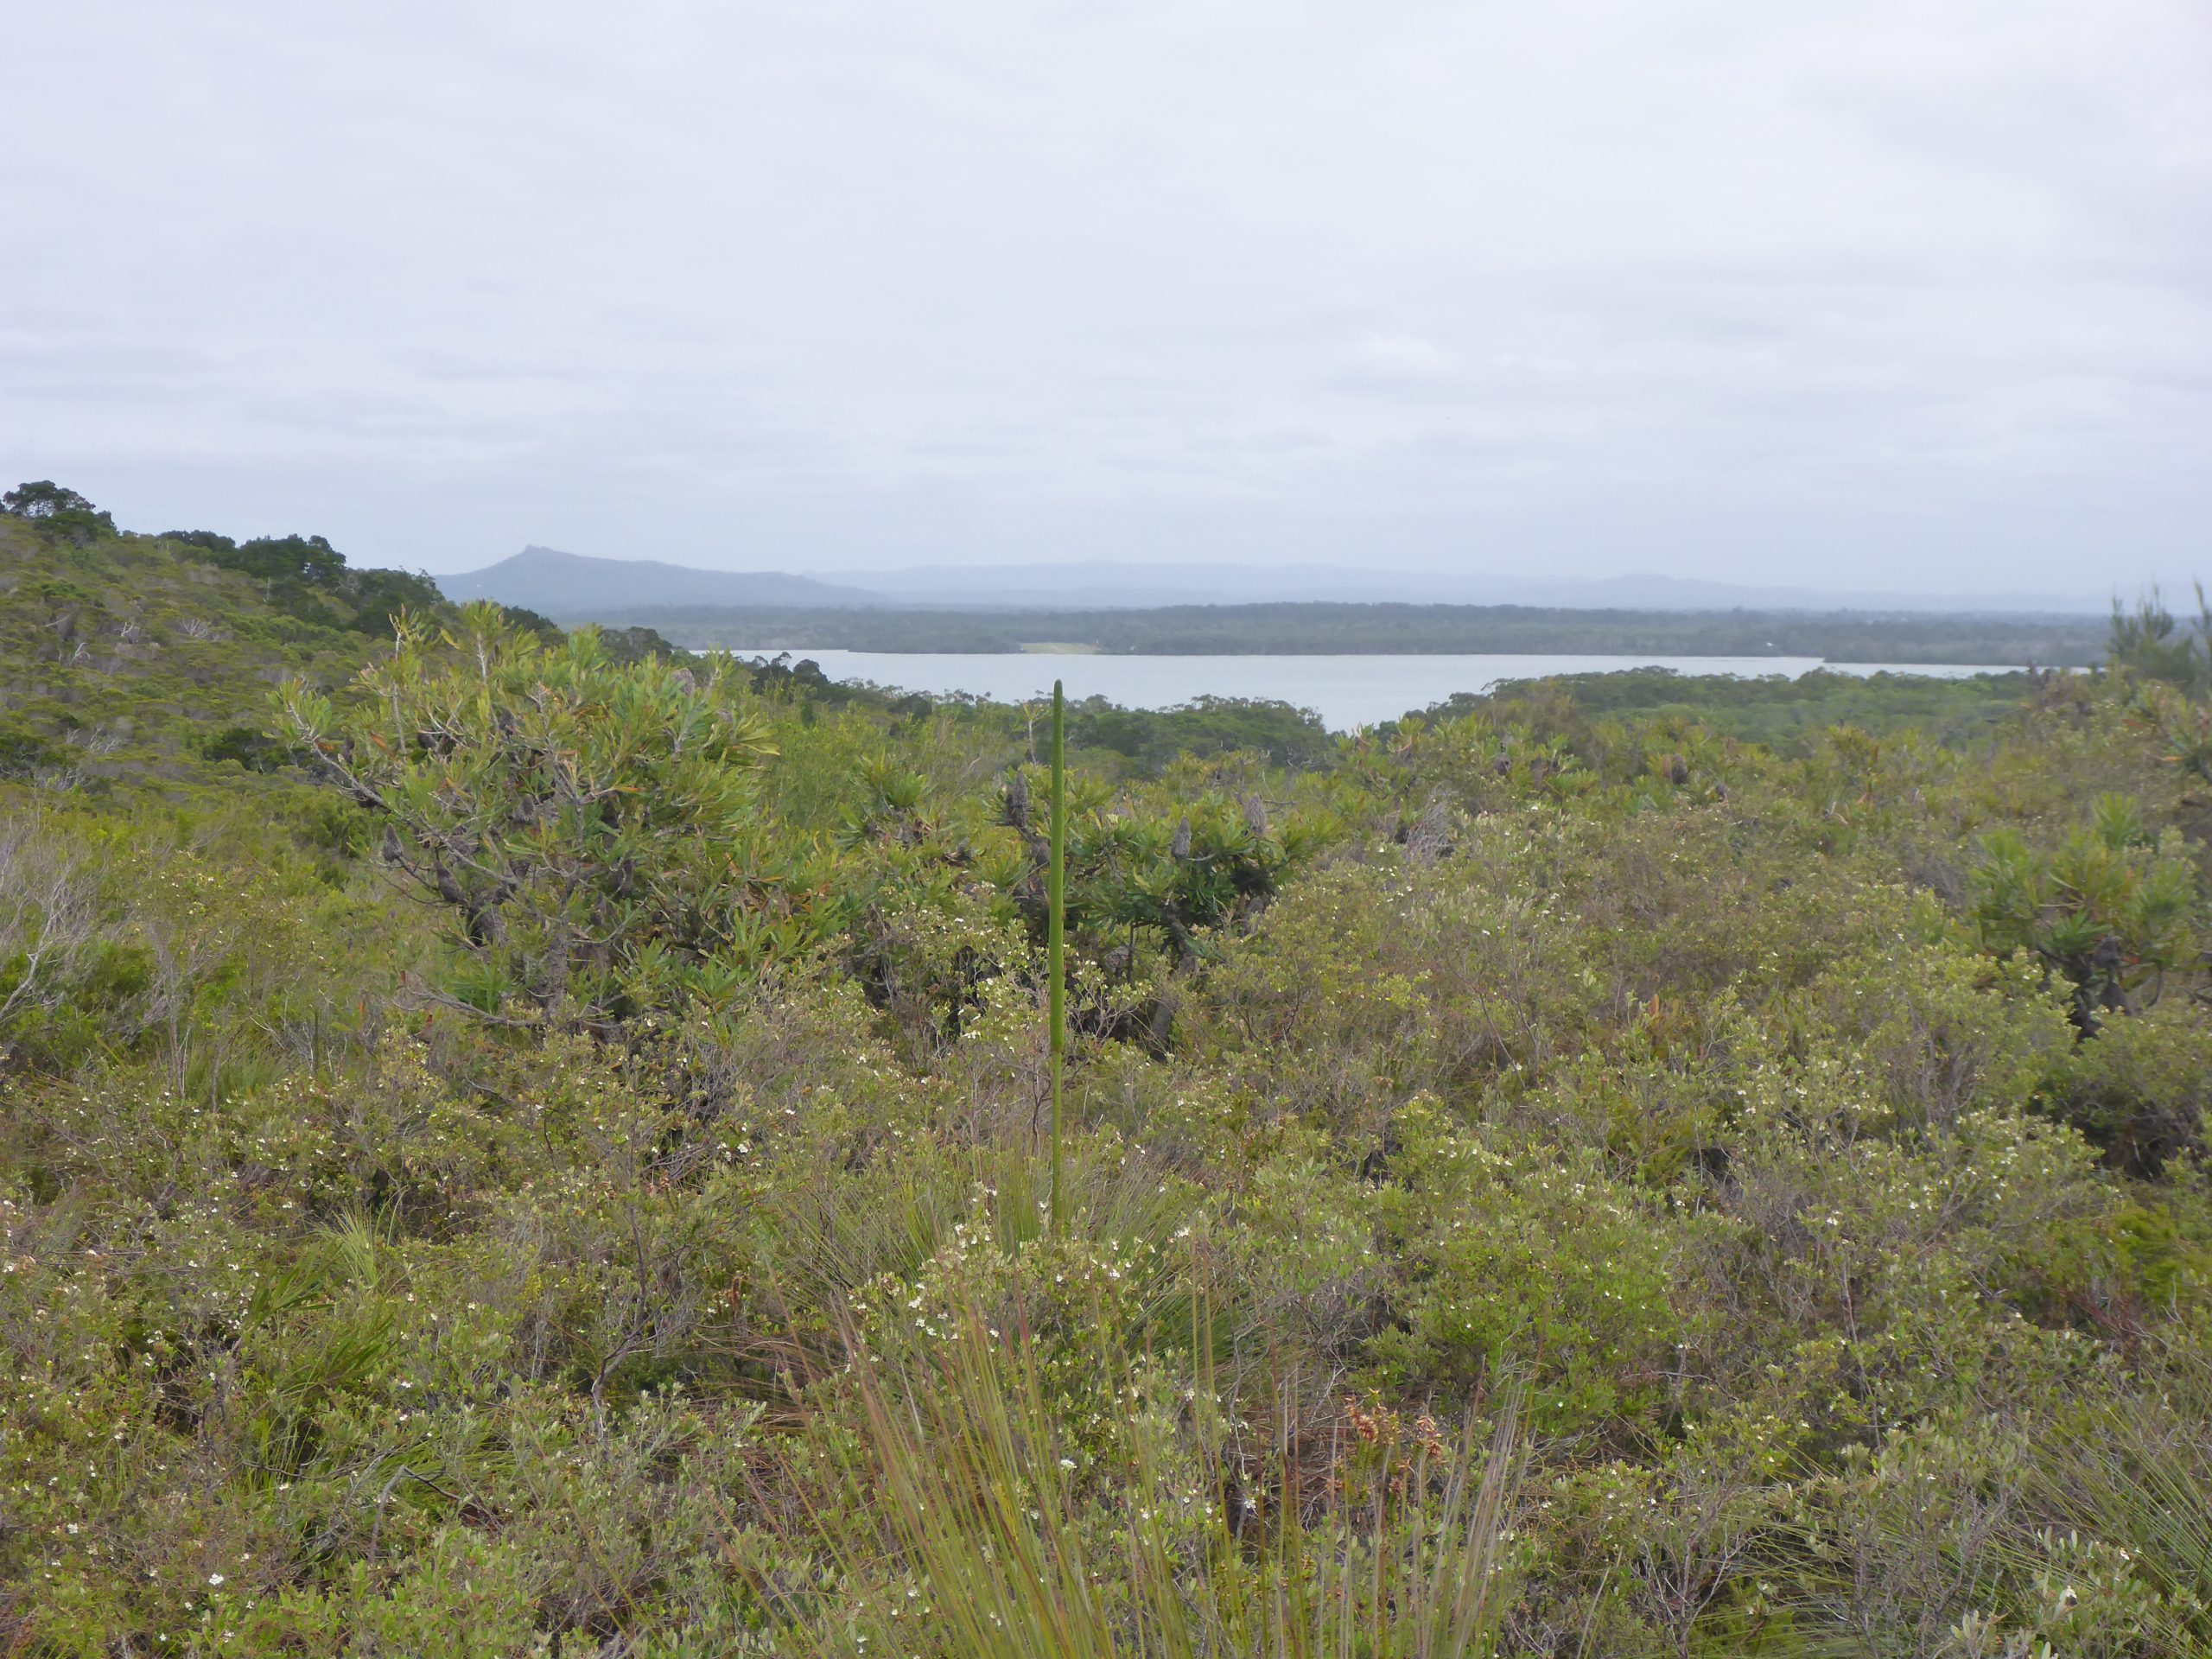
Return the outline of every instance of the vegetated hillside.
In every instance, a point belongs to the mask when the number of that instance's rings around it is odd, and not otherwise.
[[[280,681],[298,676],[330,688],[347,683],[391,637],[394,615],[411,611],[435,626],[450,625],[459,614],[428,578],[393,570],[353,568],[321,536],[234,539],[212,531],[130,534],[82,506],[54,513],[0,512],[0,776],[105,791],[119,784],[168,786],[207,782],[226,763],[257,774],[291,772],[289,755],[270,734],[269,694]],[[647,628],[609,630],[606,646],[622,661],[675,649]],[[561,632],[543,618],[518,608],[506,614],[550,640]]]
[[[52,534],[34,519],[0,514],[0,775],[98,787],[125,779],[197,779],[225,759],[257,767],[275,753],[265,736],[268,691],[288,673],[333,683],[358,671],[377,645],[365,626],[372,606],[343,591],[283,584],[209,562],[207,549],[157,537]],[[390,626],[381,613],[372,626],[381,634]]]
[[[1286,603],[1103,610],[947,611],[940,610],[608,607],[597,620],[648,624],[682,645],[756,650],[849,649],[889,652],[1013,652],[1037,640],[1080,645],[1119,653],[1576,653],[1664,656],[1808,656],[1839,662],[2085,665],[2101,658],[2108,629],[2101,618],[1730,612],[1634,612],[1435,605]]]
[[[2212,1647],[2212,1210],[2202,1159],[2212,1067],[2205,897],[2212,794],[2212,635],[2147,608],[2115,628],[2113,671],[2024,679],[2004,716],[1917,724],[1916,682],[1851,687],[1868,720],[1792,734],[1786,754],[1720,726],[1837,691],[1802,683],[1541,682],[1337,741],[1282,709],[1212,704],[1158,717],[1086,705],[1069,794],[1065,1221],[1052,1217],[1043,737],[1033,709],[849,695],[799,670],[616,652],[476,607],[373,646],[361,677],[266,683],[283,642],[204,695],[263,707],[297,767],[97,796],[67,767],[0,784],[0,1636],[23,1653],[710,1656],[2057,1654],[2195,1656]],[[276,787],[324,796],[362,830],[311,847],[264,804]]]

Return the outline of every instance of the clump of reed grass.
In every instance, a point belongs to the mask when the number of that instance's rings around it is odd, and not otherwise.
[[[2147,1651],[2202,1654],[2212,1641],[2212,1360],[2193,1347],[2175,1344],[2167,1352],[2152,1356],[2143,1377],[2152,1387],[2126,1390],[2073,1415],[2062,1432],[2040,1436],[2029,1484],[2031,1497],[2074,1537],[2093,1538],[2123,1550],[2131,1575],[2157,1592],[2157,1606],[2145,1613],[2143,1636]]]
[[[1513,1578],[1510,1522],[1522,1446],[1515,1401],[1493,1411],[1486,1440],[1473,1424],[1454,1446],[1426,1418],[1414,1433],[1352,1407],[1321,1478],[1306,1483],[1278,1459],[1239,1454],[1239,1431],[1205,1377],[1169,1379],[1148,1359],[1124,1362],[1102,1351],[1128,1414],[1116,1424],[1075,1423],[1054,1409],[1033,1346],[1020,1334],[993,1330],[978,1310],[918,1363],[894,1364],[862,1354],[855,1366],[864,1427],[854,1491],[868,1494],[866,1516],[810,1514],[803,1526],[832,1560],[836,1590],[772,1594],[798,1649],[828,1659],[963,1655],[963,1659],[1474,1659],[1494,1653]]]

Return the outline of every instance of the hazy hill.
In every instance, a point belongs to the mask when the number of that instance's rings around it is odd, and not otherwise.
[[[851,572],[837,582],[775,571],[725,572],[654,561],[588,557],[535,546],[483,569],[437,578],[443,593],[457,601],[489,596],[569,622],[696,609],[823,608],[1109,610],[1198,605],[1321,602],[1531,607],[1576,610],[1827,612],[2094,616],[2102,621],[2106,602],[2089,594],[1853,593],[1784,586],[1752,586],[1649,574],[1593,580],[1292,565],[1097,560],[1006,565],[930,565]]]
[[[456,603],[485,597],[543,613],[561,621],[601,620],[619,612],[701,606],[728,607],[864,606],[886,602],[881,594],[779,572],[742,572],[709,570],[658,562],[597,558],[531,545],[522,552],[481,569],[438,577],[440,589]]]
[[[1747,585],[1645,573],[1602,579],[1548,578],[1505,574],[1357,569],[1316,565],[1275,566],[1090,560],[1064,563],[992,566],[939,565],[852,572],[849,580],[902,605],[981,609],[1001,607],[1099,609],[1196,605],[1303,602],[1433,604],[1666,611],[1733,610],[1942,613],[2056,613],[2103,616],[2107,601],[2094,595],[2002,593],[1931,594],[1829,590],[1777,584]]]

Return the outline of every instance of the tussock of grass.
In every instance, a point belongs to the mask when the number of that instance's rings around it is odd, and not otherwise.
[[[1494,1653],[1512,1579],[1510,1519],[1521,1456],[1517,1403],[1509,1400],[1494,1413],[1487,1442],[1472,1429],[1454,1446],[1427,1420],[1401,1440],[1395,1422],[1356,1412],[1317,1494],[1303,1495],[1280,1457],[1239,1453],[1241,1437],[1202,1386],[1166,1387],[1155,1369],[1100,1352],[1129,1414],[1096,1439],[1074,1431],[1053,1408],[1030,1339],[992,1328],[976,1308],[918,1363],[859,1357],[864,1426],[850,1489],[867,1502],[855,1525],[810,1514],[807,1532],[841,1537],[835,1595],[774,1593],[804,1651],[830,1659],[929,1654],[987,1659],[1250,1656],[1254,1659],[1451,1659]]]
[[[2212,1652],[2212,1364],[2200,1348],[2180,1348],[2162,1356],[2152,1379],[2164,1385],[2155,1393],[2123,1393],[2079,1413],[2044,1442],[2030,1484],[2044,1507],[2069,1527],[2070,1541],[2100,1539],[2125,1552],[2130,1573],[2158,1592],[2158,1602],[2145,1608],[2146,1637],[2155,1635],[2173,1652]]]

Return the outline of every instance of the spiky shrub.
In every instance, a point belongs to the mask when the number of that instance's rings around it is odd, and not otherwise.
[[[382,859],[409,887],[450,911],[463,953],[450,985],[459,1000],[488,1014],[596,1027],[715,986],[732,970],[801,931],[783,900],[788,874],[755,809],[757,770],[772,753],[764,722],[715,664],[682,668],[659,658],[618,665],[588,628],[550,649],[487,603],[467,607],[457,632],[435,635],[414,620],[401,618],[391,650],[361,672],[359,697],[341,709],[301,682],[286,684],[276,698],[283,728],[382,820]]]
[[[2165,682],[2200,694],[2212,685],[2212,602],[2208,602],[2202,583],[2195,584],[2198,614],[2186,622],[2177,618],[2155,585],[2128,609],[2114,596],[2107,660],[2146,679]]]
[[[1158,945],[1179,968],[1192,966],[1206,955],[1205,935],[1262,910],[1291,871],[1342,835],[1342,827],[1325,811],[1304,812],[1271,826],[1266,806],[1255,792],[1239,798],[1217,788],[1197,789],[1173,798],[1164,810],[1141,804],[1093,775],[1065,778],[1060,841],[1065,937],[1116,961],[1122,974],[1136,962],[1138,939]],[[1052,833],[1032,823],[1029,779],[1017,768],[1000,792],[1000,818],[1014,836],[984,847],[978,872],[1004,895],[1041,943],[1050,926]]]
[[[2084,1035],[2094,1035],[2104,1014],[2135,1012],[2195,950],[2196,870],[2178,834],[2154,840],[2139,804],[2123,795],[2107,794],[2096,802],[2091,823],[2074,829],[2054,851],[2038,851],[2012,828],[1993,831],[1982,838],[1983,865],[1975,874],[1972,918],[1985,947],[2000,954],[2024,950],[2071,987],[2073,1021]]]

